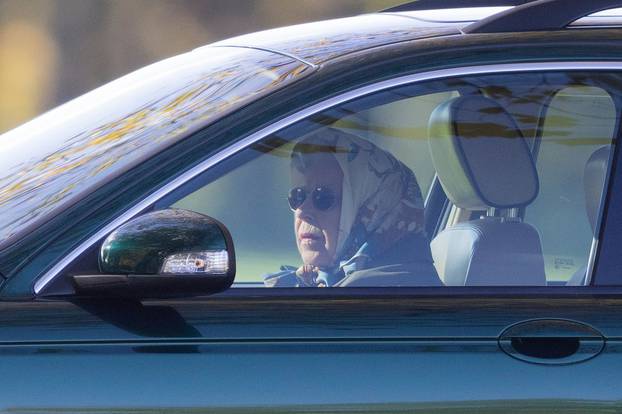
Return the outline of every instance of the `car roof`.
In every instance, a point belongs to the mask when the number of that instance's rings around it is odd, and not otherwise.
[[[273,51],[295,57],[306,62],[317,65],[334,58],[357,51],[392,43],[434,37],[460,34],[460,29],[453,24],[425,22],[402,13],[375,13],[345,18],[335,19],[268,30],[236,37],[216,43],[209,46],[231,46],[256,48]]]
[[[378,46],[399,42],[462,34],[462,29],[471,24],[510,9],[516,6],[497,6],[495,7],[471,7],[372,13],[352,17],[328,20],[291,26],[252,33],[224,40],[205,47],[222,46],[232,46],[254,48],[268,50],[290,56],[314,65],[320,65],[327,61],[344,55]],[[576,21],[570,25],[569,29],[592,27],[613,27],[622,26],[622,7],[595,13]]]

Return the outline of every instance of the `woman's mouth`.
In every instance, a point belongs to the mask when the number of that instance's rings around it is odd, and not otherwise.
[[[314,248],[323,245],[324,239],[323,235],[320,232],[320,234],[308,232],[304,232],[299,234],[299,241],[300,245],[305,246],[309,248]]]
[[[323,240],[323,236],[318,234],[310,233],[304,232],[306,233],[301,233],[299,236],[300,241],[303,243],[310,243],[308,244],[319,242]]]
[[[324,235],[321,229],[302,221],[300,228],[298,230],[298,237],[299,243],[307,245],[312,245],[324,242]]]
[[[320,238],[319,235],[318,235],[311,233],[301,233],[299,237],[302,240],[316,240]]]

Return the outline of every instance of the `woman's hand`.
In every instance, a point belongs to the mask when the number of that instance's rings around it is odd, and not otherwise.
[[[301,282],[301,286],[308,287],[317,287],[315,280],[318,274],[319,269],[315,266],[311,265],[303,265],[296,270],[296,275],[300,282]]]

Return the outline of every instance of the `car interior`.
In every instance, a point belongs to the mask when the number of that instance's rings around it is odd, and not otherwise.
[[[500,80],[498,75],[428,86],[425,92],[444,90],[422,94],[421,88],[406,88],[344,105],[280,133],[262,147],[248,150],[257,152],[241,165],[230,166],[220,177],[176,202],[174,206],[203,212],[218,218],[231,227],[240,265],[236,284],[261,282],[255,268],[267,272],[280,264],[296,261],[290,214],[286,208],[277,208],[288,185],[288,155],[293,143],[309,130],[327,125],[356,133],[389,150],[413,169],[426,196],[426,217],[435,265],[443,283],[447,286],[584,284],[587,267],[608,165],[608,159],[617,121],[614,97],[606,82],[586,81],[580,76],[532,74]],[[242,187],[244,182],[256,213],[271,224],[272,252],[257,252],[257,246],[263,245],[259,223],[225,217],[236,214],[236,194],[229,189]]]
[[[541,243],[537,230],[531,225],[522,221],[516,212],[531,203],[538,193],[539,181],[530,150],[517,124],[501,105],[489,98],[481,96],[463,96],[446,101],[435,109],[429,121],[429,145],[435,169],[446,195],[455,207],[471,211],[486,211],[481,216],[454,224],[438,233],[431,242],[432,253],[439,276],[445,285],[459,286],[468,285],[543,285],[546,281]],[[509,212],[507,216],[495,216],[496,209]],[[479,127],[483,124],[491,125],[490,132]]]

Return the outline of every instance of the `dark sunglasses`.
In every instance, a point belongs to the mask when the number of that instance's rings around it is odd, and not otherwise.
[[[325,211],[331,208],[336,203],[336,195],[331,189],[324,187],[316,187],[311,193],[311,198],[314,208],[321,211]],[[298,209],[305,201],[307,197],[307,191],[301,187],[297,187],[290,190],[288,196],[288,201],[291,209],[294,210]]]

